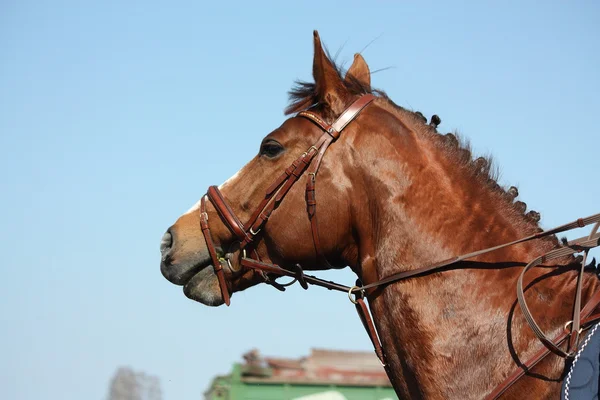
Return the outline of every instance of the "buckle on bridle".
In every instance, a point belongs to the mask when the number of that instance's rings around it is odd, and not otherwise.
[[[567,322],[566,322],[564,326],[564,330],[567,331],[568,327],[573,324],[572,323],[573,321],[571,320]],[[580,327],[578,334],[581,334],[583,330],[584,329]]]
[[[317,152],[320,150],[313,145],[310,148],[303,153],[303,157],[306,157],[310,151],[314,149],[315,153],[319,153]]]

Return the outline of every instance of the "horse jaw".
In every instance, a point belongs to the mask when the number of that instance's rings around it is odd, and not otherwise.
[[[188,283],[184,285],[183,289],[184,293],[188,298],[208,306],[219,306],[225,303],[222,295],[217,277],[213,270],[212,264],[201,270],[190,279]]]

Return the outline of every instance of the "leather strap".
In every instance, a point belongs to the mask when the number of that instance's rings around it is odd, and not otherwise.
[[[313,112],[311,111],[303,111],[299,113],[295,116],[307,118],[319,126],[324,131],[329,133],[329,131],[333,131],[333,129],[331,125],[326,122],[319,116]]]
[[[367,94],[362,96],[357,100],[341,114],[338,118],[332,125],[333,130],[341,133],[350,122],[354,120],[359,113],[371,102],[375,99],[375,96],[371,94]]]
[[[592,248],[600,245],[600,233],[597,233],[598,227],[600,223],[597,223],[589,236],[584,237],[571,241],[564,247],[556,249],[536,258],[524,267],[517,281],[517,298],[521,309],[527,322],[536,336],[551,352],[564,358],[569,358],[574,356],[579,336],[579,330],[581,322],[580,312],[581,298],[581,285],[583,278],[583,271],[586,263],[585,256],[582,261],[578,276],[578,281],[576,289],[576,297],[573,318],[571,322],[571,332],[572,336],[575,340],[570,342],[570,347],[575,349],[571,352],[566,352],[557,346],[544,334],[535,321],[528,307],[524,296],[523,285],[523,279],[527,271],[531,268],[550,260],[559,258],[573,254],[584,250],[586,254]]]
[[[245,257],[241,259],[241,264],[246,268],[254,270],[259,270],[277,276],[286,276],[294,278],[298,278],[298,270],[292,271],[282,268],[275,264],[267,263],[250,258]],[[302,273],[302,279],[299,279],[300,282],[303,282],[317,286],[323,287],[329,290],[333,290],[345,293],[348,293],[351,288],[347,286],[330,281],[323,280],[314,276]]]
[[[426,266],[407,271],[400,272],[389,276],[378,281],[354,289],[354,292],[357,292],[385,285],[410,278],[424,275],[435,272],[441,272],[446,267],[456,263],[504,248],[536,239],[538,239],[559,233],[586,226],[595,223],[600,222],[600,214],[596,214],[586,218],[582,218],[564,225],[548,230],[536,233],[536,234],[507,243],[454,257]]]
[[[208,221],[208,214],[206,211],[206,198],[204,195],[201,200],[200,215],[200,219],[201,229],[209,251],[213,264],[214,271],[217,276],[224,302],[228,307],[230,304],[230,296],[225,279],[222,265],[216,252],[215,246],[211,236]]]
[[[297,175],[299,170],[303,170],[311,163],[307,159],[312,159],[316,151],[311,148],[294,161],[276,180],[267,190],[263,199],[250,218],[247,224],[250,233],[252,237],[258,234],[263,225],[267,222],[270,215],[277,205],[275,202],[271,202],[272,198],[278,193],[279,189],[291,179]],[[241,243],[241,248],[245,248],[252,240],[247,238]]]
[[[207,193],[208,197],[219,214],[231,232],[237,236],[239,240],[244,240],[247,234],[244,227],[224,198],[217,186],[209,186]]]
[[[590,249],[599,245],[600,243],[600,237],[595,244],[591,244],[589,248],[585,248],[578,278],[574,308],[574,313],[571,326],[571,332],[570,347],[575,349],[574,354],[578,345],[580,332],[580,313],[582,289],[582,285],[585,265],[587,264],[587,259]],[[600,227],[600,222],[597,222],[591,231],[588,237],[588,240],[593,240]]]
[[[355,307],[363,325],[372,343],[375,352],[385,370],[389,380],[392,381],[393,376],[385,358],[385,354],[382,347],[374,325],[372,320],[371,315],[365,303],[363,298],[357,298],[355,302]]]
[[[358,99],[340,115],[334,123],[330,125],[312,112],[306,111],[299,113],[298,116],[307,118],[322,128],[329,136],[327,139],[319,148],[318,154],[312,164],[307,175],[307,180],[305,194],[308,215],[311,225],[311,229],[315,251],[319,260],[320,264],[328,268],[334,268],[328,261],[322,249],[316,212],[317,201],[316,192],[316,184],[317,174],[324,155],[330,144],[338,138],[343,130],[351,121],[355,119],[362,110],[375,99],[375,96],[368,94],[362,96]]]
[[[360,319],[372,343],[375,352],[385,370],[390,382],[394,379],[388,364],[380,341],[369,310],[364,301],[364,292],[360,292],[355,295],[357,299],[353,300],[350,296],[350,299],[354,304]],[[358,280],[356,285],[360,285],[360,280]]]
[[[318,150],[312,146],[289,166],[284,173],[274,184],[270,186],[264,198],[250,218],[247,224],[250,228],[248,231],[251,235],[249,239],[242,241],[241,248],[245,248],[260,231],[272,213],[279,205],[285,196],[306,170],[317,153]],[[316,143],[318,144],[324,141],[324,136]]]
[[[316,211],[317,202],[316,195],[316,178],[318,170],[324,154],[334,138],[329,137],[322,146],[318,154],[312,164],[307,175],[307,180],[305,192],[305,196],[306,200],[308,217],[311,224],[311,231],[316,254],[321,264],[329,268],[333,268],[331,264],[328,261],[322,250],[318,226]]]
[[[552,352],[549,348],[544,347],[534,354],[531,358],[521,365],[488,395],[485,400],[496,400],[510,388],[516,382],[542,360]],[[592,314],[592,313],[600,303],[600,289],[589,300],[581,311],[584,318],[582,322],[583,329],[587,329],[600,320],[600,313]],[[565,331],[551,341],[555,346],[559,346],[563,344],[567,338],[571,336],[571,332],[565,327]]]

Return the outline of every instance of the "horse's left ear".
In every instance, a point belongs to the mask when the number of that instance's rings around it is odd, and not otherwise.
[[[315,82],[315,87],[318,98],[318,102],[325,105],[336,115],[340,113],[344,110],[349,94],[337,70],[333,64],[329,59],[323,49],[318,32],[314,30],[314,50],[313,75]]]
[[[348,70],[346,74],[345,81],[348,82],[352,80],[358,81],[361,85],[370,90],[371,81],[370,76],[370,71],[368,65],[362,56],[358,53],[354,55],[354,60],[352,64]]]

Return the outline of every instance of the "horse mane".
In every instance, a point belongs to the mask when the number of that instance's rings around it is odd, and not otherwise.
[[[434,114],[428,123],[427,118],[420,112],[407,109],[394,103],[385,92],[365,84],[352,76],[348,76],[343,66],[331,61],[340,79],[351,96],[357,96],[365,94],[373,94],[385,100],[395,108],[410,118],[420,132],[427,135],[460,167],[473,179],[485,186],[494,194],[502,198],[510,213],[520,218],[533,231],[543,231],[539,224],[541,217],[539,212],[532,210],[528,212],[526,203],[519,200],[515,201],[519,194],[517,187],[513,186],[506,188],[501,186],[498,182],[500,170],[495,164],[491,155],[473,156],[469,141],[461,137],[456,131],[444,134],[438,132],[437,127],[441,122],[441,118]],[[288,93],[289,103],[285,110],[285,115],[296,113],[310,108],[323,113],[325,118],[333,118],[328,109],[319,103],[319,96],[314,82],[296,80],[294,85]],[[552,235],[545,238],[555,246],[559,246],[567,240],[563,237],[560,242],[556,236]],[[333,59],[327,51],[328,59]]]

